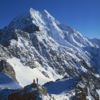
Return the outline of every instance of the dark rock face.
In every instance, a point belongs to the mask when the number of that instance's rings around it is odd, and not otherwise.
[[[16,80],[15,73],[11,65],[7,62],[5,61],[7,60],[1,60],[0,63],[0,72],[3,72],[9,75],[15,80]]]
[[[8,48],[6,48],[1,45],[0,46],[0,58],[6,58],[11,57],[11,53],[6,49]]]
[[[6,47],[8,47],[10,45],[10,41],[13,39],[17,41],[18,41],[18,38],[16,30],[21,30],[19,29],[14,28],[10,27],[5,28],[7,29],[0,30],[0,44],[1,44]],[[31,24],[27,26],[22,29],[24,34],[24,31],[25,32],[30,33],[37,32],[35,31],[40,31],[39,27],[33,24]],[[26,35],[24,35],[24,36],[25,36]]]
[[[36,97],[33,93],[20,95],[21,94],[15,93],[11,94],[8,98],[8,100],[36,100]]]
[[[94,90],[90,91],[90,95],[88,95],[88,91],[89,93],[88,88],[88,87],[83,88],[79,87],[78,86],[75,90],[75,95],[72,100],[87,100],[87,97],[91,96],[93,99],[94,100],[99,100],[99,95],[95,92],[97,91],[92,91]]]
[[[39,31],[39,27],[34,25],[30,25],[26,27],[22,30],[29,33],[32,33],[36,31]]]
[[[77,87],[77,89],[75,91],[76,95],[75,93],[75,97],[74,100],[86,100],[87,92],[86,90],[79,87]]]
[[[25,87],[24,88],[24,89],[18,91],[9,95],[8,98],[8,100],[42,100],[40,97],[39,88],[38,90],[38,85],[34,83]]]
[[[15,29],[3,29],[2,32],[3,34],[0,35],[0,44],[6,47],[8,47],[10,44],[10,40],[13,39],[18,40],[17,34],[15,33]]]
[[[1,37],[4,33],[0,28],[0,35]]]

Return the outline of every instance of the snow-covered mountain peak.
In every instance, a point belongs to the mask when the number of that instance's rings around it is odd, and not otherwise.
[[[100,63],[99,58],[100,60],[100,41],[89,40],[89,39],[85,37],[79,32],[72,28],[68,26],[63,25],[56,20],[49,12],[45,10],[40,12],[41,11],[34,10],[33,8],[29,8],[31,9],[25,14],[16,18],[5,28],[1,30],[0,31],[0,57],[1,59],[5,58],[5,61],[1,62],[1,66],[0,68],[1,72],[5,73],[15,78],[21,86],[25,86],[29,84],[34,80],[32,79],[39,79],[39,83],[42,85],[46,83],[50,86],[50,90],[51,89],[57,93],[56,90],[60,93],[65,93],[69,90],[69,93],[72,86],[75,91],[76,85],[82,82],[84,85],[87,84],[86,87],[87,88],[91,91],[90,86],[87,86],[91,84],[96,86],[92,89],[96,91],[96,87],[100,89],[99,83],[100,83],[98,78],[100,77],[98,73],[100,73],[100,69],[99,69]],[[66,100],[64,99],[58,98],[60,99],[55,99],[58,100]],[[70,81],[71,85],[68,85]],[[96,47],[98,44],[98,48]],[[2,74],[0,74],[1,78]],[[80,81],[80,77],[81,75],[81,79]],[[95,80],[95,82],[93,81],[91,80]],[[98,100],[100,99],[96,99],[94,100]],[[97,73],[98,68],[99,70]],[[9,63],[10,67],[8,65]],[[53,88],[56,87],[58,88]]]
[[[50,33],[49,35],[56,40],[56,42],[60,43],[60,44],[65,46],[66,44],[70,44],[69,43],[79,47],[89,46],[93,46],[91,42],[89,41],[88,40],[88,39],[83,36],[82,35],[81,33],[72,28],[68,26],[64,27],[61,23],[60,25],[60,22],[55,19],[47,10],[45,10],[42,12],[40,12],[31,8],[30,9],[30,13],[32,18],[32,22],[36,25],[39,26],[40,31],[41,30],[45,30]]]
[[[34,26],[34,25],[39,27],[39,29],[44,29],[46,26],[46,22],[48,22],[46,18],[45,20],[45,16],[47,19],[47,16],[51,15],[48,13],[48,15],[46,10],[42,12],[36,10],[32,8],[30,8],[30,10],[26,13],[13,19],[9,25],[8,27],[11,29],[11,28],[16,29],[21,29],[22,30],[27,27]]]
[[[14,19],[8,26],[8,30],[16,29],[29,33],[35,33],[33,32],[38,31],[42,32],[42,35],[46,35],[44,37],[50,36],[52,38],[59,44],[63,46],[72,47],[76,47],[74,46],[78,47],[93,46],[93,44],[88,39],[81,35],[82,34],[78,32],[74,29],[68,26],[65,26],[63,25],[52,16],[47,10],[41,11],[41,12],[32,8],[30,8],[30,10],[25,14]]]
[[[35,10],[32,8],[30,8],[30,13],[32,20],[33,24],[34,24],[40,27],[44,26],[45,24],[42,17],[43,17],[41,13],[40,12]]]
[[[12,29],[16,30],[16,29],[29,33],[34,33],[36,31],[40,31],[40,33],[42,33],[41,37],[46,37],[48,36],[53,39],[54,39],[54,41],[63,46],[72,47],[76,48],[77,47],[93,46],[93,44],[88,39],[81,35],[82,34],[78,32],[74,29],[68,26],[65,26],[60,23],[46,10],[42,11],[41,12],[36,10],[32,8],[30,8],[30,10],[25,14],[14,19],[8,26],[8,30],[12,30]],[[39,38],[41,38],[40,36]]]
[[[28,12],[14,18],[11,22],[7,27],[9,28],[7,29],[21,29],[22,30],[26,28],[27,27],[31,27],[35,25],[35,26],[38,25],[37,22],[41,22],[39,21],[40,17],[39,19],[40,14],[39,11],[33,10],[35,9],[30,8],[30,10]],[[36,23],[33,23],[33,19],[34,20]]]

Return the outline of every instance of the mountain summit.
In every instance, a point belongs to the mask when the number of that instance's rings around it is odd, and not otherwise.
[[[100,67],[99,69],[100,64],[99,60],[100,56],[100,45],[94,41],[91,40],[83,36],[81,33],[70,27],[62,24],[53,17],[49,12],[45,10],[42,12],[40,12],[31,8],[25,15],[20,16],[13,19],[9,25],[0,30],[0,54],[1,62],[3,59],[4,63],[5,64],[0,65],[0,69],[1,73],[4,73],[10,76],[13,80],[18,82],[21,87],[31,84],[33,79],[34,79],[38,78],[39,82],[39,84],[45,86],[50,94],[53,95],[56,100],[64,100],[69,98],[69,100],[74,97],[77,98],[74,100],[81,100],[83,99],[78,99],[78,97],[90,98],[90,100],[100,100],[96,98],[98,98],[100,89]],[[5,83],[4,86],[2,85],[4,89]],[[54,87],[59,87],[57,88]]]

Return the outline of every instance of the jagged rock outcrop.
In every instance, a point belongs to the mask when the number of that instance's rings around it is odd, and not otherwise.
[[[98,89],[100,89],[100,84],[99,86],[100,81],[100,77],[96,77],[95,75],[92,74],[94,73],[90,74],[92,73],[88,73],[83,75],[80,77],[80,80],[76,86],[75,91],[75,97],[74,95],[73,100],[87,100],[88,99],[93,100],[91,99],[95,100],[99,100],[100,98],[98,93],[97,92]]]
[[[11,65],[5,60],[0,60],[0,72],[6,73],[7,74],[13,78],[15,81],[16,79],[16,77],[15,72]]]
[[[48,100],[53,100],[53,98],[48,94],[46,89],[43,87],[35,83],[31,83],[33,84],[27,86],[22,89],[15,92],[16,93],[10,93],[12,94],[8,95],[8,100],[43,100],[43,99],[45,95],[45,99]]]

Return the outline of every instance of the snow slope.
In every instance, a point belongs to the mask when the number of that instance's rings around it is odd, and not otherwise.
[[[20,60],[16,58],[14,58],[6,60],[11,64],[16,73],[16,78],[19,83],[21,86],[25,86],[32,83],[33,81],[33,79],[39,78],[39,84],[43,85],[45,83],[51,81],[55,81],[56,79],[62,77],[60,75],[56,75],[56,73],[50,68],[47,70],[45,70],[45,69],[41,67],[42,66],[38,64],[38,62],[35,63],[38,65],[35,65],[39,68],[34,68],[32,69],[28,66],[24,66],[20,61]],[[43,73],[42,72],[48,73],[46,74],[50,76],[49,77],[45,77],[45,75],[43,75]],[[57,77],[54,77],[55,76]]]

